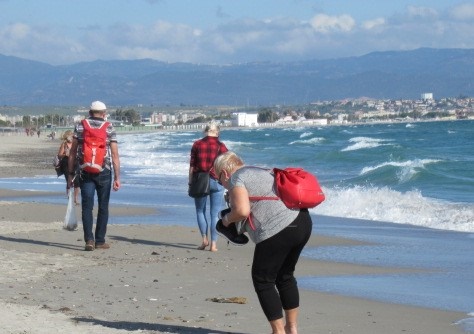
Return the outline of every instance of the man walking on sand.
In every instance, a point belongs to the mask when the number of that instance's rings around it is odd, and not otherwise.
[[[69,157],[69,184],[73,184],[74,177],[79,177],[81,193],[82,217],[86,252],[96,249],[107,249],[111,247],[105,241],[109,212],[109,203],[111,187],[116,191],[120,189],[120,164],[115,127],[105,120],[107,109],[103,102],[95,101],[90,105],[89,117],[76,125],[74,131],[73,141]],[[93,234],[93,209],[95,192],[97,193],[98,203],[98,209],[95,232]],[[71,166],[76,166],[76,158],[78,162],[79,170],[73,170]],[[93,152],[92,163],[85,161],[91,157],[89,152]],[[102,139],[104,145],[96,144]],[[94,161],[101,161],[100,165],[94,164]],[[112,170],[114,175],[112,183]]]

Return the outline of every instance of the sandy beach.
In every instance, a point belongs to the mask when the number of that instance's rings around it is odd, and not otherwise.
[[[63,221],[67,203],[56,205],[22,201],[22,197],[31,196],[31,192],[0,189],[0,313],[0,333],[184,333],[207,334],[238,333],[255,334],[270,333],[270,329],[256,298],[250,276],[253,245],[238,247],[229,245],[221,238],[218,242],[218,252],[200,251],[196,249],[200,242],[199,229],[177,226],[141,225],[139,217],[150,213],[150,208],[131,208],[111,207],[111,214],[130,217],[130,225],[109,225],[107,239],[111,245],[110,249],[85,252],[81,225],[77,231],[63,230]],[[392,304],[317,292],[301,290],[301,302],[299,334],[326,333],[363,334],[438,334],[465,333],[455,322],[467,317],[466,314]],[[54,174],[52,160],[61,142],[23,135],[0,135],[0,178]],[[302,258],[297,267],[296,276],[318,276],[405,272],[413,269],[376,267],[316,261]],[[328,245],[343,246],[358,243],[352,240],[314,235],[308,244],[313,247]],[[65,193],[56,193],[64,198]],[[41,197],[45,193],[34,193]]]

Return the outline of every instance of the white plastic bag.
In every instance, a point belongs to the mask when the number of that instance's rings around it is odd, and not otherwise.
[[[64,221],[64,229],[71,231],[77,230],[78,224],[76,216],[76,213],[74,199],[74,189],[72,186],[69,192],[69,197],[67,209]]]

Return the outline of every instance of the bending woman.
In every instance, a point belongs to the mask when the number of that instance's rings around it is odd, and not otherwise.
[[[273,176],[269,170],[255,167],[245,166],[241,158],[232,152],[227,152],[217,158],[214,164],[214,168],[219,180],[229,192],[231,211],[222,218],[223,225],[228,226],[233,223],[244,220],[251,215],[251,224],[247,221],[245,228],[251,239],[256,244],[253,257],[252,269],[252,281],[263,311],[272,329],[272,334],[296,334],[299,305],[299,293],[294,273],[300,254],[310,237],[312,230],[312,221],[307,209],[295,210],[287,208],[281,200],[265,200],[250,202],[248,196],[275,197]]]

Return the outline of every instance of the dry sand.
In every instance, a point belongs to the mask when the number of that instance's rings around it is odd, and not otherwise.
[[[240,247],[230,246],[221,238],[218,242],[219,251],[215,253],[195,250],[200,242],[199,230],[178,226],[142,225],[109,225],[107,237],[112,249],[85,252],[81,226],[78,231],[67,231],[61,228],[66,206],[35,203],[22,203],[20,199],[28,193],[0,189],[0,315],[0,333],[151,333],[240,333],[255,334],[270,333],[269,327],[259,305],[251,283],[250,273],[253,245]],[[309,291],[301,291],[299,334],[328,333],[367,334],[439,334],[464,333],[454,322],[466,318],[466,314],[398,305]],[[51,162],[60,142],[24,135],[4,136],[0,135],[0,177],[27,176],[54,173]],[[302,258],[297,268],[297,276],[346,275],[409,271],[402,268],[382,268],[315,261]],[[356,242],[344,239],[315,236],[310,240],[310,246],[338,245],[342,247]],[[148,214],[150,209],[112,208],[111,214],[133,216]]]

